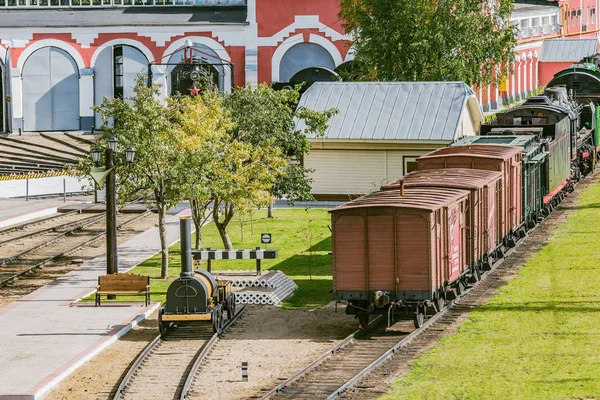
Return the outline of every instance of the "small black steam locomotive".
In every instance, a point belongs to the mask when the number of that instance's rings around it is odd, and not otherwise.
[[[226,280],[216,280],[210,272],[203,270],[192,270],[191,235],[191,226],[189,217],[182,217],[180,222],[181,240],[181,276],[171,283],[167,291],[167,300],[165,306],[159,310],[158,323],[161,334],[165,334],[171,325],[178,322],[199,321],[211,321],[214,332],[220,331],[224,324],[224,312],[230,320],[235,314],[236,303],[235,295],[231,290],[231,282]]]

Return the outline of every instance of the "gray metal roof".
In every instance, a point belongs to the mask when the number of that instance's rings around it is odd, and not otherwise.
[[[77,8],[57,9],[16,9],[0,10],[0,26],[4,28],[11,27],[71,27],[104,26],[187,26],[201,25],[209,23],[223,24],[232,23],[245,23],[247,18],[247,6],[229,6],[203,7],[183,6],[147,7],[117,7],[108,9],[100,8],[81,9]]]
[[[539,60],[542,61],[578,61],[585,57],[595,55],[598,41],[595,39],[562,39],[544,40]]]
[[[340,112],[329,121],[329,126],[325,134],[326,139],[421,140],[431,140],[452,141],[456,139],[463,112],[470,97],[476,103],[474,91],[463,82],[316,82],[302,96],[299,105],[320,111],[335,108]],[[299,120],[296,127],[304,129],[304,124]]]

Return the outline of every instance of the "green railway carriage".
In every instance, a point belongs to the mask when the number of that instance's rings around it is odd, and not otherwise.
[[[544,205],[548,203],[564,188],[569,185],[569,181],[573,174],[578,177],[581,172],[585,173],[589,172],[579,166],[578,160],[583,157],[587,145],[579,142],[591,138],[591,130],[584,129],[580,131],[580,108],[569,101],[564,88],[552,88],[547,90],[547,95],[541,96],[535,96],[529,99],[522,105],[499,115],[496,119],[481,126],[480,134],[484,136],[501,134],[510,136],[528,134],[533,134],[537,136],[541,145],[548,154],[544,166],[542,189]],[[571,161],[576,162],[573,169]]]
[[[595,128],[600,126],[600,93],[600,53],[593,56],[585,58],[580,62],[576,63],[565,69],[560,71],[554,75],[553,79],[548,83],[547,87],[564,87],[574,101],[582,105],[581,116],[581,126],[593,130],[593,141],[597,152],[600,147],[600,130]]]
[[[491,131],[491,135],[466,137],[452,144],[452,146],[457,146],[485,144],[506,145],[515,146],[523,148],[522,177],[522,219],[529,229],[533,227],[538,219],[543,216],[544,210],[543,198],[547,193],[547,186],[545,187],[548,174],[548,154],[540,140],[542,132],[542,128],[522,128],[516,129],[520,134],[508,134],[508,132],[514,132],[496,128]]]

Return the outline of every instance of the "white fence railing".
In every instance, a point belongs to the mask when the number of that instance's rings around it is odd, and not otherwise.
[[[134,6],[144,7],[163,6],[244,6],[247,0],[0,0],[0,8],[36,9],[43,8],[107,8],[123,6],[125,7]]]
[[[89,178],[84,178],[69,176],[56,176],[54,177],[38,178],[20,179],[0,181],[0,197],[5,198],[41,196],[79,193],[93,190],[93,185]]]

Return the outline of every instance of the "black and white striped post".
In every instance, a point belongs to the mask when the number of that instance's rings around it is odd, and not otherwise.
[[[208,248],[205,250],[191,250],[191,229],[189,217],[181,217],[180,223],[182,266],[182,273],[184,264],[187,263],[187,255],[190,253],[194,260],[207,260],[207,270],[211,273],[211,260],[252,259],[256,260],[256,274],[261,275],[261,259],[274,259],[278,257],[278,250],[271,249],[265,250],[258,247],[254,250],[212,250]]]

